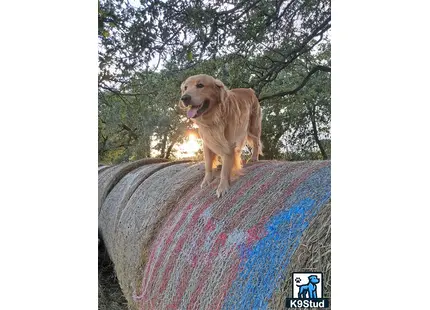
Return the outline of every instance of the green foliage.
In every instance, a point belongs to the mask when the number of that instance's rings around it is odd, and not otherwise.
[[[174,157],[173,147],[183,141],[186,133],[193,127],[178,107],[180,83],[187,77],[194,74],[205,73],[219,78],[230,88],[249,87],[255,90],[263,109],[262,137],[266,159],[276,158],[293,160],[330,158],[330,67],[331,63],[329,30],[330,26],[330,0],[271,0],[231,1],[171,0],[145,0],[138,6],[118,0],[100,0],[99,8],[99,160],[103,162],[117,162],[151,156]]]

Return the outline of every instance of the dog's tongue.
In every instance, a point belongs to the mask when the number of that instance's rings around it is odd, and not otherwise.
[[[188,118],[193,118],[197,113],[198,108],[194,108],[195,107],[191,108],[191,109],[187,111],[187,114]]]

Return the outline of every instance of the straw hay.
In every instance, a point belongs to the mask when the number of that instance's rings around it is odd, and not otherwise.
[[[329,202],[323,207],[319,213],[310,224],[308,229],[304,233],[301,239],[299,246],[293,256],[285,274],[290,275],[294,272],[306,271],[323,272],[324,284],[323,288],[324,298],[331,298],[331,203]],[[280,290],[275,294],[270,306],[271,309],[285,310],[285,299],[292,296],[292,276],[287,276],[284,283],[280,288]]]
[[[102,233],[103,240],[106,242],[107,250],[110,255],[113,255],[112,250],[112,246],[115,242],[114,239],[117,233],[118,223],[122,213],[130,198],[138,186],[146,179],[159,170],[174,164],[181,163],[179,162],[163,162],[165,163],[160,163],[142,166],[128,173],[114,186],[105,199],[99,215],[99,227]]]
[[[258,309],[275,308],[281,304],[289,290],[286,280],[294,266],[307,269],[316,267],[318,252],[325,258],[329,249],[329,233],[319,244],[314,237],[320,238],[327,221],[327,207],[330,197],[330,161],[291,162],[262,161],[244,168],[244,175],[234,181],[228,193],[219,199],[215,195],[217,182],[213,182],[209,187],[199,189],[204,173],[203,165],[186,163],[169,166],[157,166],[157,171],[147,175],[152,164],[134,171],[132,175],[126,175],[111,191],[102,207],[99,226],[115,268],[121,287],[131,309]],[[329,261],[321,260],[325,280],[325,284],[329,283]],[[312,254],[301,253],[307,248],[311,248]],[[304,255],[310,258],[304,260]]]
[[[100,228],[112,260],[116,262],[116,271],[122,288],[130,302],[134,289],[141,280],[139,275],[134,279],[129,276],[137,273],[145,262],[145,251],[165,216],[169,210],[188,189],[201,181],[204,172],[201,164],[195,165],[184,163],[168,167],[164,164],[158,164],[157,170],[162,169],[158,172],[151,171],[151,175],[147,177],[148,169],[155,165],[149,165],[147,169],[141,168],[131,176],[127,175],[116,185],[107,198],[101,212]],[[137,188],[136,184],[139,179],[144,179]],[[133,189],[126,191],[127,185],[131,185]],[[128,281],[122,281],[125,277]]]
[[[99,187],[99,191],[98,195],[99,201],[98,207],[100,212],[101,207],[107,195],[114,185],[124,176],[129,172],[143,165],[168,161],[164,159],[143,159],[137,161],[125,163],[99,171],[99,182],[98,180]]]
[[[98,167],[98,171],[99,173],[105,170],[111,166],[109,166],[102,165]]]

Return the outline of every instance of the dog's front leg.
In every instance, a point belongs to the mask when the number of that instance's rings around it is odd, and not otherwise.
[[[205,176],[203,181],[201,184],[201,188],[202,188],[210,184],[213,178],[212,172],[214,159],[215,161],[216,154],[204,144],[203,146],[203,150],[205,165]]]
[[[312,287],[312,290],[309,291],[310,298],[317,298],[316,289],[316,287]]]
[[[216,192],[218,197],[218,198],[225,194],[227,191],[230,185],[230,177],[233,166],[234,158],[234,153],[231,154],[222,156],[222,165],[220,182]]]

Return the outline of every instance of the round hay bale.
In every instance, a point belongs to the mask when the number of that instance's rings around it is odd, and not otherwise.
[[[98,173],[99,173],[105,170],[111,166],[109,166],[102,165],[98,167]]]
[[[303,234],[299,245],[292,257],[287,269],[287,274],[291,274],[298,271],[322,272],[324,277],[323,288],[324,298],[331,298],[331,202],[329,201],[312,221],[309,226]],[[270,309],[285,310],[285,298],[292,298],[292,277],[286,277],[285,281],[278,292],[274,296],[270,303]]]
[[[133,170],[127,174],[114,186],[105,199],[99,214],[99,228],[103,239],[106,243],[108,253],[112,253],[112,249],[110,246],[114,244],[114,238],[116,234],[118,222],[121,215],[132,194],[143,181],[157,171],[171,165],[177,164],[183,162],[165,162],[163,163],[145,165]]]
[[[284,285],[291,276],[291,264],[295,263],[302,268],[308,269],[297,256],[302,242],[311,229],[322,231],[314,227],[330,199],[330,161],[289,162],[263,161],[244,168],[244,174],[234,181],[228,193],[219,199],[214,195],[218,182],[213,182],[209,187],[199,189],[204,173],[203,165],[182,164],[161,169],[144,180],[134,192],[122,212],[114,238],[104,242],[112,249],[110,253],[122,289],[131,309],[261,309],[274,308],[285,299]],[[322,266],[324,272],[329,266]],[[321,250],[316,244],[315,250]]]
[[[183,164],[166,168],[156,173],[142,183],[130,199],[120,218],[114,246],[115,248],[114,252],[120,256],[115,256],[117,264],[115,266],[119,281],[124,293],[130,304],[134,304],[135,300],[132,297],[136,295],[137,288],[140,287],[142,280],[141,275],[148,256],[149,247],[156,234],[164,221],[170,210],[176,206],[180,198],[192,187],[201,182],[204,172],[204,168],[202,164],[197,165]]]
[[[118,181],[125,175],[129,172],[143,165],[162,162],[166,162],[166,159],[144,159],[136,161],[124,163],[117,166],[110,167],[99,172],[99,176],[98,183],[99,190],[98,197],[99,201],[98,205],[99,213],[102,205],[106,197],[109,192]]]

